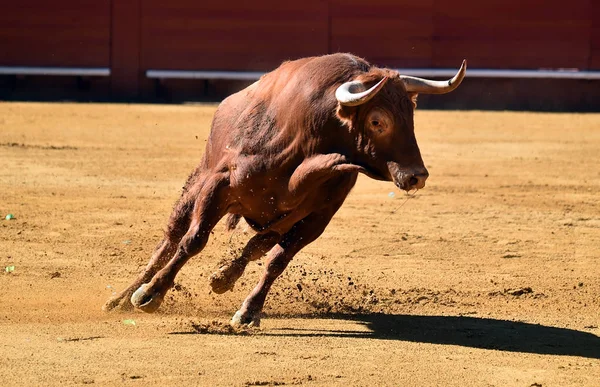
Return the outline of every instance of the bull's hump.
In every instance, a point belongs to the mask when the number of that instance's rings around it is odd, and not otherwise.
[[[277,98],[285,95],[285,89],[290,89],[299,91],[308,87],[312,90],[318,91],[328,86],[354,76],[358,73],[367,72],[372,67],[369,63],[363,59],[350,53],[335,53],[335,54],[306,58],[285,62],[279,67],[261,78],[261,82],[256,89],[256,96],[261,99]]]

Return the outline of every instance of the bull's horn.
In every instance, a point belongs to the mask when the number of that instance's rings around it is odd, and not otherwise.
[[[457,88],[460,84],[465,76],[467,64],[466,60],[463,60],[462,64],[458,72],[452,79],[445,81],[434,81],[410,76],[400,75],[400,78],[403,82],[406,88],[407,92],[413,92],[427,94],[442,94],[450,92]]]
[[[341,105],[350,106],[357,106],[365,103],[375,96],[380,89],[384,86],[388,78],[385,77],[368,90],[361,92],[353,92],[357,89],[364,89],[364,84],[360,81],[355,81],[347,82],[338,87],[335,93],[337,99]]]

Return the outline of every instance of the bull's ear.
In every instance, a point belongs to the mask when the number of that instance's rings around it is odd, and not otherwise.
[[[346,106],[339,104],[338,103],[337,112],[336,110],[337,115],[342,122],[351,127],[352,123],[356,116],[357,108],[352,106]]]
[[[418,93],[410,92],[412,93],[408,93],[410,99],[413,105],[413,108],[416,109],[417,107],[417,105]]]

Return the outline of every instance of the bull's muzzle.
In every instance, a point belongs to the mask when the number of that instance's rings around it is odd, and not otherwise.
[[[405,171],[401,172],[395,177],[394,182],[398,188],[408,192],[415,189],[421,189],[425,187],[425,183],[429,175],[428,171],[424,168],[420,168],[412,171]]]

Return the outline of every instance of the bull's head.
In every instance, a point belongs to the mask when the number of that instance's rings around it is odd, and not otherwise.
[[[358,162],[365,173],[374,178],[391,181],[401,189],[408,191],[425,187],[428,172],[424,165],[415,137],[413,115],[418,94],[441,94],[450,92],[457,88],[465,76],[466,61],[463,61],[461,68],[452,79],[445,81],[435,81],[403,75],[391,70],[376,69],[338,87],[335,94],[339,103],[338,116],[349,124],[356,135]]]

